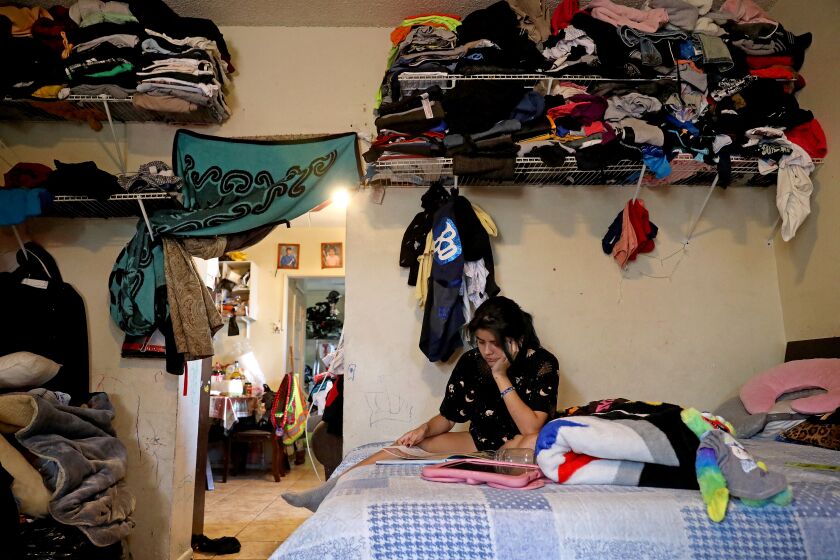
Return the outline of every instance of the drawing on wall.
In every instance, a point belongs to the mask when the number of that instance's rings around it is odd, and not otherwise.
[[[414,408],[405,399],[398,395],[387,392],[368,392],[364,394],[366,402],[370,411],[369,424],[371,427],[383,421],[393,421],[407,423],[412,422]]]
[[[299,269],[300,248],[300,244],[278,244],[278,263],[277,267],[280,269]]]
[[[321,265],[322,269],[331,268],[341,268],[344,266],[343,261],[343,243],[339,242],[321,243]]]

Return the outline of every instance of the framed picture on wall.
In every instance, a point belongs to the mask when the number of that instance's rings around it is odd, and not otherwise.
[[[277,268],[282,269],[299,269],[300,248],[300,244],[278,244],[278,263]]]
[[[333,268],[341,268],[344,266],[343,261],[343,242],[332,242],[330,243],[321,243],[321,265],[322,269]]]

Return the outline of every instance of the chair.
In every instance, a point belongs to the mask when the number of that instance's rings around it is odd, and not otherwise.
[[[231,453],[231,449],[234,443],[244,443],[248,447],[252,443],[261,443],[264,453],[264,445],[266,441],[270,442],[272,450],[272,458],[271,469],[275,482],[280,482],[282,476],[286,475],[288,471],[288,460],[280,446],[278,439],[274,433],[262,430],[242,430],[244,431],[234,432],[226,438],[224,451],[223,482],[227,482],[227,478],[230,464]],[[242,470],[245,471],[245,462],[248,456],[244,453],[242,463]]]
[[[343,438],[330,434],[327,430],[328,424],[322,420],[320,416],[315,416],[309,419],[314,419],[310,445],[316,460],[322,464],[324,468],[325,478],[329,478],[336,467],[341,463],[343,455]]]

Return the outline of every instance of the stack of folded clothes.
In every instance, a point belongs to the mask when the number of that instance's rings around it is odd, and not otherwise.
[[[79,0],[69,8],[69,17],[79,27],[70,34],[72,41],[72,49],[65,61],[65,70],[69,81],[68,86],[59,97],[70,95],[93,95],[106,94],[119,98],[126,98],[132,93],[137,81],[136,73],[139,60],[137,47],[142,29],[137,19],[131,14],[128,4],[120,2],[101,2],[97,0]]]
[[[10,5],[0,6],[0,49],[19,54],[8,62],[11,66],[0,80],[0,95],[7,98],[47,101],[65,100],[74,96],[107,96],[118,99],[131,99],[138,108],[161,112],[187,113],[201,109],[208,110],[219,122],[231,115],[222,90],[229,82],[228,75],[234,71],[227,46],[219,29],[208,19],[179,17],[161,0],[123,2],[92,0],[77,0],[69,9],[59,6],[48,9]],[[85,112],[69,104],[40,104],[38,108],[69,118],[91,121],[101,121],[106,116],[99,111]]]

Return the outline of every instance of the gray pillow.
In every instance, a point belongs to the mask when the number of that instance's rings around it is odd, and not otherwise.
[[[786,411],[776,411],[772,410],[768,413],[750,414],[745,408],[739,396],[735,396],[725,402],[714,411],[715,415],[721,416],[731,423],[735,429],[738,438],[749,438],[762,431],[768,422],[773,422],[803,419],[808,416],[794,412],[787,407]],[[806,389],[797,391],[785,393],[778,398],[777,402],[788,401],[806,397],[825,392],[823,389]]]
[[[762,430],[767,422],[767,413],[754,414],[750,414],[745,408],[739,396],[736,395],[719,406],[713,413],[716,415],[721,416],[732,424],[738,438],[749,438]]]

